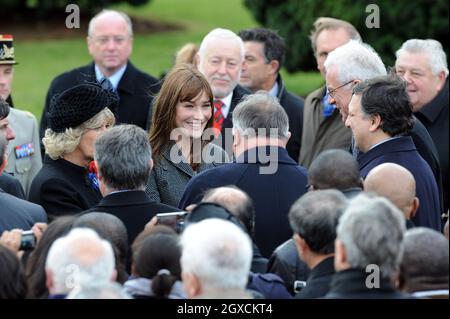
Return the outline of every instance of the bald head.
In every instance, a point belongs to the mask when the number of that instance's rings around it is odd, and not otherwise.
[[[391,163],[384,163],[372,169],[367,176],[364,182],[364,190],[367,192],[372,192],[388,199],[398,208],[402,211],[407,219],[412,218],[417,210],[418,206],[418,199],[416,196],[416,183],[413,175],[405,168],[397,164]]]
[[[254,224],[254,208],[253,203],[251,199],[245,192],[238,188],[234,186],[227,186],[210,189],[203,197],[202,202],[209,202],[218,204],[222,206],[228,210],[242,222],[245,226],[249,234],[253,236]]]

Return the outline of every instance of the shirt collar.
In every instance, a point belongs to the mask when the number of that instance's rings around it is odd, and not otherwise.
[[[113,76],[108,77],[115,91],[116,90],[117,90],[118,85],[122,77],[126,70],[127,64],[125,64],[112,75]],[[95,65],[95,72],[97,81],[99,81],[99,82],[105,77],[102,73],[97,65]]]
[[[278,94],[279,86],[276,80],[273,86],[269,92],[268,93],[269,95],[274,97],[278,97]]]

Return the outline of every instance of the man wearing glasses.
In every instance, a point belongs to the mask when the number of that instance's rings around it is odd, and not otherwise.
[[[116,117],[117,122],[122,123],[134,124],[148,130],[151,117],[151,108],[152,96],[159,91],[160,87],[157,79],[137,69],[129,60],[132,51],[133,41],[133,34],[131,20],[126,14],[112,10],[103,10],[91,19],[88,30],[87,43],[88,50],[93,59],[92,63],[57,76],[52,82],[48,91],[40,125],[40,137],[42,138],[48,125],[47,120],[47,115],[51,98],[61,92],[80,83],[100,81],[102,85],[116,93],[119,99],[118,109],[112,110]]]
[[[347,119],[349,112],[349,106],[352,95],[353,88],[360,82],[380,76],[386,75],[386,69],[380,57],[369,45],[355,41],[350,42],[336,49],[328,55],[324,65],[326,72],[326,82],[329,98],[329,103],[335,104],[340,113],[344,124]],[[442,181],[438,153],[431,137],[422,123],[415,117],[412,129],[409,133],[419,153],[428,164],[432,171],[438,185],[441,202],[442,204]],[[356,158],[361,151],[355,144],[353,138],[352,143],[352,153]]]
[[[299,160],[299,164],[308,168],[316,157],[323,151],[330,149],[338,149],[349,150],[351,143],[351,132],[346,129],[340,118],[339,110],[336,109],[335,105],[328,102],[328,96],[325,85],[310,93],[306,98],[304,106],[303,119],[303,127]],[[329,53],[351,40],[351,39],[360,41],[361,37],[353,25],[345,21],[328,17],[320,17],[314,22],[313,29],[310,36],[312,47],[317,64],[317,68],[325,79],[324,63]]]

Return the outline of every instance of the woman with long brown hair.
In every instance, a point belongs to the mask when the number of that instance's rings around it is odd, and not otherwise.
[[[214,138],[213,125],[213,95],[209,84],[202,74],[192,66],[183,64],[176,67],[169,72],[155,101],[149,138],[152,149],[154,165],[146,191],[152,200],[176,207],[188,182],[194,175],[207,169],[229,161],[224,150],[210,141]]]

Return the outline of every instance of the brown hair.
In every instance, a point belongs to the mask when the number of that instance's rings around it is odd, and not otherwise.
[[[175,65],[179,65],[183,63],[192,64],[194,63],[194,58],[198,51],[198,48],[196,44],[192,43],[187,43],[177,51],[175,57]]]
[[[318,35],[324,30],[336,30],[342,28],[346,30],[349,35],[350,39],[355,40],[361,41],[361,37],[359,33],[353,25],[346,21],[333,18],[329,17],[320,17],[314,22],[313,27],[315,27],[311,31],[310,37],[313,51],[316,56],[316,43]]]
[[[155,161],[162,153],[163,147],[169,143],[171,131],[176,128],[175,120],[176,114],[176,107],[179,102],[189,101],[193,99],[203,92],[206,93],[210,101],[212,112],[214,112],[213,99],[213,94],[210,85],[204,76],[192,66],[187,64],[181,64],[173,68],[166,76],[160,91],[156,98],[153,110],[152,123],[149,136],[149,140],[151,145]],[[213,117],[212,115],[205,129],[213,127]],[[202,151],[204,146],[210,142],[210,140],[202,140]]]

